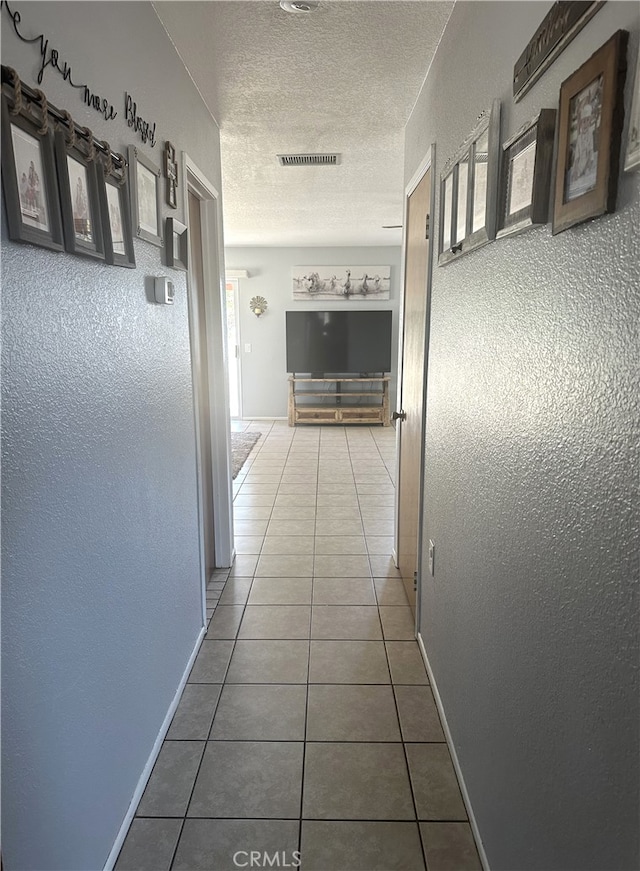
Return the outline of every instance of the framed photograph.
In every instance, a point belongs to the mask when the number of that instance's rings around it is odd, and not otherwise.
[[[51,131],[41,134],[42,118],[31,116],[32,104],[27,102],[28,107],[22,114],[12,115],[9,110],[9,99],[2,95],[2,183],[5,199],[9,237],[15,241],[30,243],[59,251],[64,250],[64,245],[58,188]]]
[[[165,223],[165,244],[166,264],[170,267],[186,271],[188,268],[188,230],[186,226],[172,217],[167,217]]]
[[[558,144],[553,222],[552,233],[556,234],[584,221],[615,210],[623,118],[623,98],[628,32],[619,30],[561,86],[558,119]]]
[[[101,221],[106,263],[129,268],[135,268],[135,257],[130,212],[128,178],[125,164],[118,170],[114,168],[110,173],[101,161],[99,170],[98,187],[101,217]]]
[[[62,130],[58,130],[55,136],[55,150],[60,196],[65,247],[68,252],[75,254],[81,254],[105,260],[99,201],[96,160],[91,160],[79,145],[70,146]]]
[[[133,225],[136,236],[160,247],[163,245],[162,230],[160,177],[160,169],[135,146],[129,146],[128,152],[129,166],[129,180],[131,188],[132,216]]]
[[[498,229],[497,238],[518,233],[532,226],[548,223],[552,161],[556,114],[556,109],[543,109],[503,145],[503,158],[500,185]]]
[[[629,122],[629,129],[624,168],[626,172],[640,168],[640,53],[639,53],[636,65],[635,77],[634,82],[630,117]]]
[[[496,99],[491,108],[480,115],[473,130],[460,147],[446,163],[440,177],[440,213],[438,265],[445,265],[463,254],[478,248],[496,238],[496,211],[499,162],[500,158],[499,149],[501,103]]]

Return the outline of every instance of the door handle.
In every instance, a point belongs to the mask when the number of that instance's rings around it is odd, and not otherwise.
[[[396,412],[394,411],[392,415],[392,419],[395,420],[405,421],[407,416],[405,412],[401,410],[400,412]]]

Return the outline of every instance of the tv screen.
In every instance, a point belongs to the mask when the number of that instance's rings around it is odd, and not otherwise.
[[[286,338],[287,372],[327,374],[367,374],[391,372],[391,360],[392,311],[353,310],[342,311],[286,311]]]

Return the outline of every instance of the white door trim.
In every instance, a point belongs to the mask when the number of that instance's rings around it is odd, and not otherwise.
[[[185,152],[182,152],[184,214],[188,217],[188,194],[191,190],[201,202],[202,242],[206,333],[209,340],[207,352],[209,396],[211,415],[210,426],[211,436],[214,538],[216,567],[230,567],[234,559],[232,504],[230,427],[227,376],[227,355],[225,305],[225,277],[220,196],[217,190]],[[200,530],[200,555],[203,580],[203,607],[206,620],[206,571],[202,530]],[[201,450],[198,429],[196,424],[196,446],[198,482],[201,474]],[[201,524],[203,515],[202,492],[198,483],[198,510]],[[194,391],[194,413],[198,414],[198,399]],[[192,325],[194,313],[191,309],[192,294],[190,293],[190,321]],[[193,342],[195,330],[193,324],[190,333]]]
[[[399,314],[399,330],[397,376],[397,410],[401,411],[402,393],[404,334],[404,317],[408,221],[409,201],[410,197],[431,167],[435,164],[435,144],[432,144],[405,189],[401,268],[401,294]],[[424,506],[424,474],[425,470],[424,451],[420,453],[418,525],[416,606],[415,612],[417,633],[420,626],[422,549],[423,543],[422,522]],[[396,428],[396,491],[394,513],[394,531],[393,554],[394,564],[398,567],[399,533],[399,497],[401,449],[401,422]],[[432,278],[434,209],[435,205],[435,182],[432,178],[430,196],[430,244],[427,264],[426,287],[430,287]],[[427,384],[426,371],[429,336],[430,302],[428,298],[427,303],[425,337],[425,375],[423,387],[423,411],[420,429],[423,443],[426,429],[426,404]]]
[[[239,285],[239,280],[240,276],[234,276],[230,275],[231,270],[226,270],[225,287],[226,289],[226,283],[231,283],[233,288],[237,350],[237,357],[233,358],[233,350],[229,347],[228,352],[229,365],[235,365],[237,374],[237,391],[238,413],[237,419],[241,420],[243,416],[242,366],[242,356],[240,352],[241,344],[240,304]],[[235,270],[239,272],[242,270]]]

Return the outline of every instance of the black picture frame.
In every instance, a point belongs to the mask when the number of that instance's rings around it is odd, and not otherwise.
[[[37,113],[32,103],[27,100],[23,112],[14,115],[10,111],[12,104],[6,94],[2,94],[1,171],[9,237],[14,241],[32,244],[58,251],[64,251],[64,243],[58,186],[53,147],[53,136],[50,128]]]
[[[624,30],[619,30],[561,85],[557,129],[557,154],[552,232],[553,236],[584,221],[615,211],[616,204],[624,110],[624,87],[626,72],[626,53],[629,33]]]
[[[162,200],[160,186],[161,170],[156,164],[135,146],[129,146],[128,153],[132,227],[136,236],[159,247],[163,247],[162,220]]]
[[[78,145],[70,145],[62,129],[55,133],[54,144],[59,187],[65,248],[69,253],[83,255],[104,260],[105,254],[101,213],[98,189],[98,179],[96,157],[92,158]]]
[[[187,226],[171,217],[167,217],[165,221],[165,247],[166,265],[172,268],[179,269],[184,271],[188,271],[188,230]]]
[[[101,160],[98,170],[98,189],[105,254],[105,259],[108,264],[129,268],[135,268],[135,256],[131,223],[129,186],[125,158],[118,169],[112,163],[110,171],[105,162]]]
[[[438,265],[443,266],[495,239],[500,155],[500,126],[501,104],[499,100],[494,100],[491,108],[481,113],[473,129],[459,148],[445,164],[440,177],[440,217],[439,226]]]
[[[556,116],[556,109],[541,109],[536,116],[526,123],[508,140],[503,144],[503,154],[500,183],[498,229],[497,238],[519,233],[533,226],[547,224],[549,217],[549,207],[551,187],[551,175]]]

